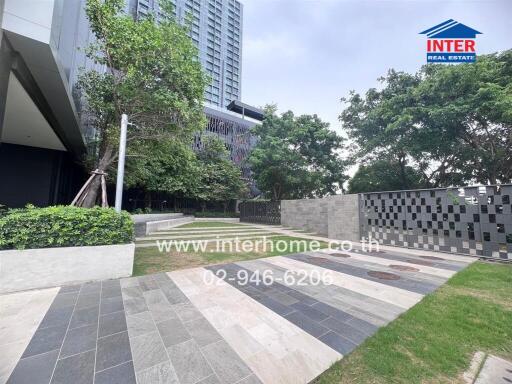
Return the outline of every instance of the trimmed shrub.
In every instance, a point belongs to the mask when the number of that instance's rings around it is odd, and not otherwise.
[[[0,218],[0,249],[25,249],[58,247],[87,246],[121,244],[133,241],[134,233],[134,225],[129,214],[125,212],[118,214],[115,210],[97,207],[93,208],[82,208],[67,206],[55,206],[44,208],[29,207],[22,209],[15,209],[10,211],[4,216]]]

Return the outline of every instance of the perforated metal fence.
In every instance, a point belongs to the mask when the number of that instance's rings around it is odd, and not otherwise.
[[[240,211],[240,221],[245,222],[267,224],[281,224],[281,205],[280,201],[245,201],[240,203],[239,207]]]
[[[382,244],[449,252],[512,260],[512,185],[503,185],[499,186],[480,186],[459,188],[382,192],[359,194],[361,237],[375,239]]]

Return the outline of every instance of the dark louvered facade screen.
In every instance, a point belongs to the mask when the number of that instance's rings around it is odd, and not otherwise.
[[[281,223],[281,218],[280,201],[246,201],[240,203],[239,207],[240,211],[240,221],[243,222],[267,224],[274,224],[276,225]]]

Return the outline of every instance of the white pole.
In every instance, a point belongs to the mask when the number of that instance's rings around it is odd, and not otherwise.
[[[125,158],[126,148],[127,128],[128,122],[128,118],[126,114],[122,114],[121,121],[121,128],[119,148],[118,166],[117,175],[116,189],[115,204],[115,209],[117,212],[121,212],[122,202],[123,185],[124,175]]]

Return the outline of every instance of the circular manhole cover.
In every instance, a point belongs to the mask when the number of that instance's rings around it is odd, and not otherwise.
[[[370,271],[366,273],[370,276],[383,280],[399,280],[400,278],[401,277],[397,275],[392,273],[387,272],[375,271]]]
[[[405,260],[406,262],[419,265],[428,266],[432,266],[435,265],[431,262],[422,260]]]
[[[342,253],[336,252],[338,253],[332,253],[329,255],[336,257],[346,258],[350,258],[350,255]]]
[[[390,268],[395,270],[409,272],[417,272],[420,270],[417,268],[412,267],[408,266],[400,265],[395,265],[391,264],[393,265],[389,265]]]
[[[318,257],[308,257],[308,260],[313,262],[324,263],[328,261],[326,258]]]
[[[446,260],[444,259],[439,257],[431,256],[419,256],[422,258],[428,260]]]

